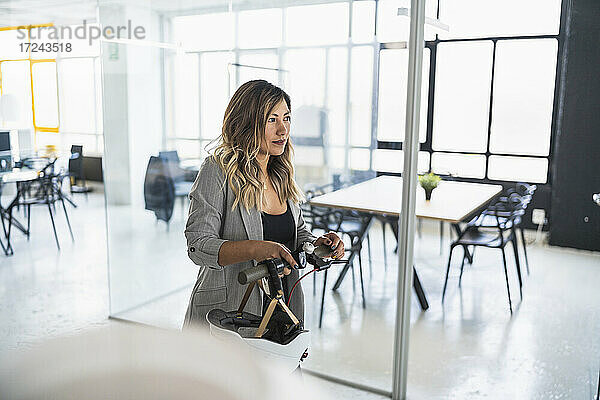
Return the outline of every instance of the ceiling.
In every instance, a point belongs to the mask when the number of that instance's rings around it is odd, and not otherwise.
[[[38,24],[52,22],[57,25],[77,24],[84,20],[91,21],[96,20],[96,6],[113,5],[117,4],[152,10],[167,16],[186,15],[228,10],[230,6],[235,10],[254,9],[337,2],[341,0],[231,0],[231,6],[229,0],[0,0],[0,27],[7,26]]]

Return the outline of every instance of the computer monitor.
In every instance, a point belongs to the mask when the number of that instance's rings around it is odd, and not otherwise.
[[[0,170],[7,170],[12,168],[12,157],[11,150],[10,131],[0,131]]]
[[[0,152],[10,152],[11,148],[10,141],[10,131],[0,131]]]

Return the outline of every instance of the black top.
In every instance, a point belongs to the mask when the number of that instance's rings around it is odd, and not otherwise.
[[[279,215],[275,215],[264,213],[261,214],[262,218],[263,234],[263,240],[276,242],[288,246],[293,245],[294,233],[295,226],[290,208],[288,206],[285,213]]]
[[[276,242],[285,245],[290,251],[293,245],[295,225],[289,205],[285,213],[278,215],[274,215],[265,213],[261,213],[263,230],[263,240]],[[284,294],[284,298],[287,299],[289,295],[288,276],[283,276],[282,281]],[[265,293],[263,304],[263,316],[269,303],[269,300]]]

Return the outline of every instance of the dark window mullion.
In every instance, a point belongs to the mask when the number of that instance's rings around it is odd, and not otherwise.
[[[432,172],[432,163],[433,145],[432,147],[433,131],[434,103],[435,97],[435,82],[437,58],[437,48],[438,40],[431,42],[426,42],[426,46],[430,49],[429,83],[428,92],[428,104],[427,119],[426,138],[425,142],[421,144],[421,150],[429,152],[429,166],[428,171]],[[439,7],[438,12],[439,14]]]
[[[488,176],[489,166],[490,146],[491,132],[491,128],[493,115],[492,115],[494,87],[495,69],[496,56],[497,46],[497,41],[493,39],[493,47],[491,71],[490,88],[490,97],[488,115],[488,128],[487,135],[486,152],[485,175],[484,173],[485,178],[489,178]]]

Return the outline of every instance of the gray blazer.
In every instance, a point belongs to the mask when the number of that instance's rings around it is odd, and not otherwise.
[[[237,276],[240,271],[256,264],[254,260],[221,267],[217,261],[220,247],[226,240],[263,240],[262,223],[260,213],[257,209],[248,210],[239,205],[232,211],[235,194],[226,182],[224,174],[213,158],[209,157],[203,163],[190,192],[190,208],[185,230],[189,258],[200,267],[198,277],[191,294],[184,322],[183,329],[193,326],[206,324],[205,315],[212,309],[217,308],[227,311],[237,310],[247,286],[238,283]],[[293,250],[306,241],[312,242],[316,239],[307,228],[298,205],[288,200],[288,205],[296,223],[296,231]],[[304,318],[304,297],[300,283],[295,290],[290,307],[298,318]],[[244,311],[262,315],[262,295],[255,286]],[[300,276],[296,269],[288,277],[288,284],[293,286]]]

